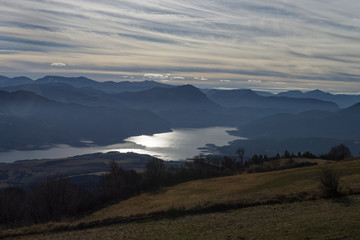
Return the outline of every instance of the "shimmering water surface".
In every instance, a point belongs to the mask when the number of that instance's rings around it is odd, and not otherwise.
[[[150,136],[148,135],[135,136],[125,139],[125,143],[114,144],[107,146],[93,146],[89,145],[88,147],[73,147],[66,145],[58,145],[45,150],[19,151],[0,152],[0,162],[13,162],[17,160],[55,158],[59,158],[91,153],[100,152],[116,151],[123,152],[133,152],[143,154],[148,154],[167,160],[182,160],[192,157],[201,153],[200,148],[204,147],[208,144],[214,144],[218,146],[223,146],[228,144],[228,142],[241,138],[230,135],[226,131],[236,130],[234,128],[222,127],[212,127],[210,128],[188,129],[175,129],[171,132],[156,134]]]

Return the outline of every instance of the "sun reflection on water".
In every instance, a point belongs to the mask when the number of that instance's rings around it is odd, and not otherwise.
[[[169,133],[166,133],[162,134],[157,134],[150,136],[146,135],[136,136],[125,139],[125,141],[129,142],[133,142],[139,145],[143,146],[147,148],[168,148],[172,146],[170,139],[167,137],[165,136]]]

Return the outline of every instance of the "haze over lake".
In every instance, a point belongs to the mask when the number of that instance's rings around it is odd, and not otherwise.
[[[50,158],[60,158],[92,153],[99,152],[117,151],[122,152],[133,152],[141,154],[149,154],[160,158],[164,160],[183,160],[202,153],[201,148],[206,146],[206,144],[214,144],[218,146],[226,145],[231,141],[242,138],[235,136],[229,135],[227,131],[235,130],[235,128],[223,127],[213,127],[209,128],[175,129],[171,132],[156,134],[150,136],[148,135],[135,136],[125,139],[125,143],[116,144],[105,146],[91,146],[79,148],[66,145],[58,145],[48,149],[44,150],[20,151],[16,150],[4,152],[0,152],[0,162],[13,162],[19,160],[41,159]]]

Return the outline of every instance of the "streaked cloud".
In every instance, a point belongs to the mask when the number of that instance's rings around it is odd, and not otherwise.
[[[209,80],[207,79],[209,78],[201,77],[194,77],[194,80],[205,81]]]
[[[173,79],[176,80],[184,80],[185,78],[181,76],[174,76]]]
[[[360,2],[351,0],[335,1],[293,1],[271,0],[267,1],[235,0],[201,0],[197,1],[175,0],[154,0],[142,1],[136,0],[104,1],[86,0],[40,0],[36,1],[20,0],[0,1],[0,74],[12,76],[24,75],[28,72],[39,77],[54,72],[54,65],[48,63],[64,63],[72,68],[61,68],[60,74],[83,75],[101,80],[122,80],[124,75],[139,81],[143,78],[157,80],[192,83],[202,86],[215,85],[229,87],[229,82],[220,81],[227,78],[233,87],[253,87],[260,83],[247,80],[262,78],[261,88],[310,88],[309,83],[316,83],[318,88],[330,91],[351,91],[355,88],[360,89],[360,75],[358,63],[360,62],[360,22],[359,18]],[[272,85],[275,81],[286,83]]]
[[[249,78],[248,82],[251,83],[257,84],[262,83],[262,80],[250,79]]]
[[[167,75],[152,73],[147,73],[145,74],[144,75],[144,79],[147,80],[164,80],[168,78],[168,76]]]
[[[50,64],[52,65],[50,66],[57,67],[66,67],[66,64],[65,63],[55,62]]]

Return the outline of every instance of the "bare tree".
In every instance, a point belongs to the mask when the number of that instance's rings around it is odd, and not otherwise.
[[[328,154],[328,158],[331,160],[333,160],[337,161],[342,160],[351,156],[351,152],[349,148],[343,144],[340,144],[340,145],[332,147],[329,152]]]
[[[245,149],[241,147],[236,150],[236,154],[238,155],[239,159],[239,160],[242,164],[244,159]]]
[[[16,223],[20,219],[24,220],[24,209],[25,211],[24,205],[25,195],[25,191],[21,189],[13,187],[10,187],[6,188],[0,189],[0,225],[5,225],[12,224]]]
[[[49,178],[42,183],[33,187],[29,193],[28,198],[28,205],[30,213],[29,214],[31,218],[38,222],[52,220],[59,220],[63,217],[72,215],[76,214],[78,208],[80,204],[82,198],[80,193],[78,187],[70,182],[67,178]]]
[[[152,158],[154,159],[148,161],[145,167],[144,176],[145,176],[146,184],[149,188],[156,188],[163,184],[163,181],[165,177],[165,168],[164,161],[156,158]]]

